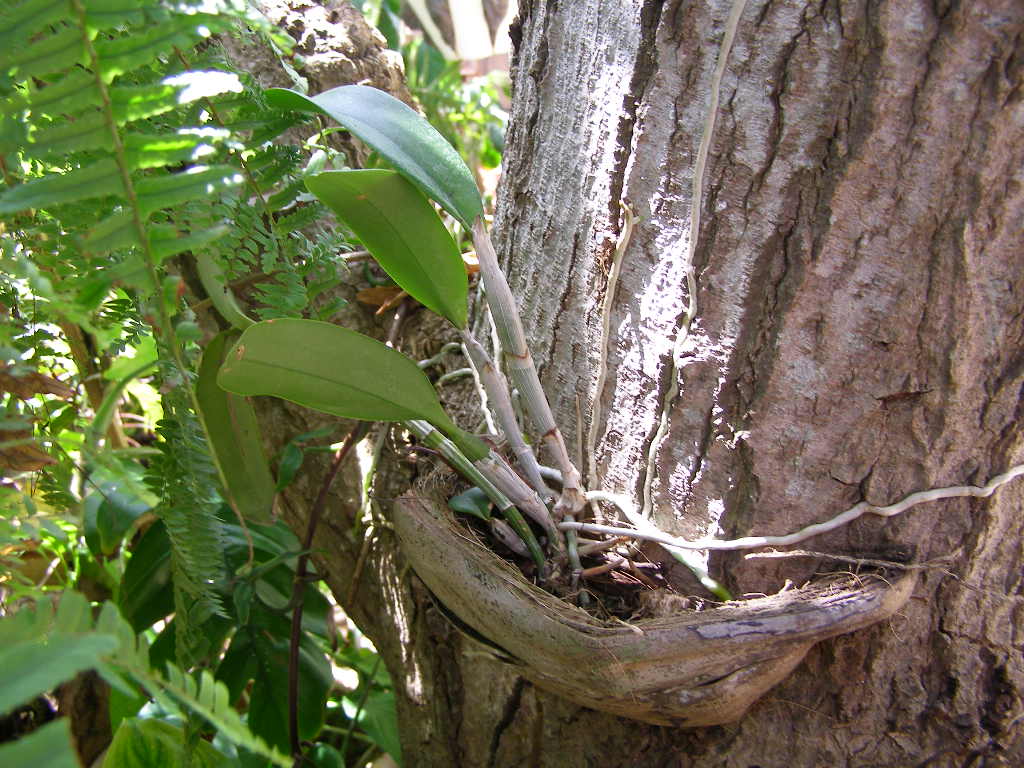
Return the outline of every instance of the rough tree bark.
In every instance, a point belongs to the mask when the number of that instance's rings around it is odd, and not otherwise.
[[[660,526],[681,535],[786,533],[865,500],[884,505],[918,489],[983,481],[1021,460],[1024,309],[1024,104],[1022,98],[1024,7],[1016,0],[878,3],[748,1],[723,81],[696,249],[697,308],[650,484],[653,511]],[[409,475],[396,461],[375,488],[382,512],[365,544],[349,525],[355,479],[338,485],[337,508],[318,536],[318,566],[345,607],[380,647],[396,685],[406,766],[719,766],[1012,765],[1024,758],[1021,515],[1024,486],[1011,485],[990,500],[952,500],[914,509],[895,519],[865,519],[807,544],[818,552],[943,562],[923,572],[911,601],[892,622],[817,645],[793,674],[733,725],[691,730],[651,727],[596,712],[538,690],[458,630],[404,563],[386,520]],[[522,2],[514,70],[514,105],[497,217],[497,241],[522,305],[534,352],[563,430],[606,489],[643,500],[648,461],[671,371],[671,352],[687,297],[684,275],[696,150],[709,100],[710,81],[731,2],[584,0],[566,3]],[[711,560],[714,571],[738,593],[771,593],[837,566],[826,558],[751,559],[730,555]],[[642,218],[626,252],[608,340],[609,384],[594,392],[606,269],[619,232],[621,201]],[[316,425],[318,417],[295,408],[266,403],[268,424],[278,440]],[[285,497],[285,518],[300,530],[321,474],[308,470]],[[593,456],[572,437],[599,418],[599,439]],[[687,574],[675,572],[679,590],[700,593]]]

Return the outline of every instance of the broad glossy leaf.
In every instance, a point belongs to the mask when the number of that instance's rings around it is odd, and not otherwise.
[[[221,368],[217,382],[226,390],[243,395],[272,395],[340,417],[374,421],[400,421],[408,419],[425,419],[447,432],[456,429],[441,407],[433,386],[415,363],[400,353],[369,337],[329,323],[298,319],[277,319],[258,323],[247,329]]]
[[[340,752],[332,746],[323,742],[318,742],[312,746],[304,756],[316,768],[344,768],[345,762]]]
[[[196,384],[196,394],[212,448],[224,477],[228,501],[245,519],[256,522],[270,522],[275,492],[275,482],[262,447],[260,428],[252,405],[246,398],[226,391],[217,385],[217,374],[226,353],[237,334],[221,332],[210,342],[204,352]]]
[[[278,108],[317,112],[330,116],[375,150],[468,228],[482,212],[481,198],[472,174],[454,149],[425,119],[405,104],[383,91],[368,86],[348,85],[332,89],[311,98],[292,90],[274,88],[265,92],[269,104]]]
[[[102,483],[98,491],[88,495],[83,502],[84,514],[84,533],[87,545],[94,555],[109,555],[113,554],[136,520],[151,508],[145,500],[130,494],[121,492],[114,483]]]
[[[350,171],[329,171],[307,177],[306,184],[310,191],[333,210],[352,230],[395,282],[415,299],[461,328],[465,327],[467,311],[467,277],[458,248],[433,208],[416,187],[398,173],[385,170],[354,170]]]
[[[480,488],[473,487],[449,499],[448,504],[449,508],[456,512],[473,515],[485,521],[490,520],[491,501]]]
[[[140,632],[174,611],[174,598],[171,584],[170,541],[163,522],[157,522],[150,527],[135,546],[130,560],[123,576],[118,596],[118,606],[122,614],[136,632]]]
[[[357,722],[366,735],[379,747],[397,760],[401,760],[401,751],[394,692],[390,690],[384,691],[374,690],[369,693],[361,709],[351,697],[345,697],[342,701],[344,712],[350,719],[357,716]]]

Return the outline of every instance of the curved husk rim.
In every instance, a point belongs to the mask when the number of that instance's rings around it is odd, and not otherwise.
[[[693,611],[628,624],[604,622],[531,584],[459,525],[442,502],[417,494],[400,498],[393,523],[404,553],[430,590],[462,621],[517,660],[525,677],[582,705],[655,724],[682,726],[714,725],[734,721],[767,690],[786,677],[815,642],[887,619],[907,601],[916,580],[913,572],[889,582],[873,576],[845,577],[768,597],[729,603],[713,610]]]

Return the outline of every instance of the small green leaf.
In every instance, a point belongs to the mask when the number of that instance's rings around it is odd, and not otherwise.
[[[456,429],[441,407],[433,386],[415,363],[400,353],[369,337],[332,324],[303,319],[278,319],[258,323],[247,329],[221,368],[217,383],[228,391],[243,395],[272,395],[340,417],[376,421],[427,420],[443,431],[450,432]]]
[[[470,171],[454,149],[425,119],[405,104],[383,91],[368,86],[348,85],[332,89],[311,98],[292,90],[275,88],[266,91],[267,102],[277,108],[317,112],[330,116],[375,150],[468,228],[483,212],[480,194]]]
[[[431,205],[413,185],[396,172],[384,170],[354,170],[350,171],[330,171],[307,177],[306,184],[310,191],[333,210],[352,230],[396,283],[418,301],[449,320],[460,329],[465,326],[467,311],[467,276],[458,248]]]
[[[249,623],[250,612],[254,593],[254,589],[252,583],[247,580],[241,580],[236,585],[232,594],[232,600],[239,625],[245,625]]]
[[[361,708],[349,697],[342,699],[343,709],[348,717],[355,718],[360,727],[371,740],[384,751],[390,754],[397,761],[401,761],[401,750],[395,702],[395,693],[391,690],[384,691],[372,690]]]
[[[288,487],[294,479],[303,462],[304,456],[303,449],[293,441],[288,443],[282,451],[278,465],[278,472],[276,490],[281,491]]]
[[[473,487],[449,499],[448,504],[449,508],[456,512],[473,515],[485,521],[490,519],[491,501],[481,489]]]
[[[5,646],[0,652],[0,712],[6,712],[40,694],[51,690],[61,683],[72,678],[79,672],[96,666],[103,657],[116,651],[119,645],[117,638],[99,634],[75,635],[52,635],[48,638]]]
[[[106,754],[102,765],[119,768],[152,768],[156,766],[174,766],[186,764],[186,748],[188,752],[188,763],[196,768],[219,768],[227,762],[226,756],[209,743],[201,739],[186,747],[185,734],[181,727],[165,721],[152,718],[127,718],[122,721]]]
[[[108,195],[123,196],[123,188],[119,171],[114,160],[108,158],[99,160],[91,165],[66,172],[62,174],[53,173],[9,189],[0,198],[0,214],[9,214],[32,208],[51,208],[55,205]]]
[[[11,766],[45,766],[45,768],[79,768],[79,762],[71,743],[70,718],[63,717],[46,724],[13,742],[0,746],[0,765]]]
[[[162,208],[173,206],[187,201],[209,197],[225,189],[241,184],[243,177],[234,167],[223,165],[216,166],[196,166],[179,173],[143,179],[135,185],[140,210],[146,215]]]

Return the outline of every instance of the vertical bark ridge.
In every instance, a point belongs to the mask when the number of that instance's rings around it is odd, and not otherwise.
[[[862,498],[881,503],[929,486],[984,480],[1019,460],[1024,302],[1022,248],[1021,8],[1008,0],[963,4],[840,2],[794,4],[751,1],[723,87],[723,120],[715,138],[698,263],[700,317],[662,457],[659,524],[683,535],[698,535],[717,522],[707,507],[724,508],[727,533],[781,533],[832,514]],[[891,624],[812,650],[805,665],[734,729],[650,739],[659,757],[679,749],[676,765],[918,764],[932,756],[1020,754],[1009,727],[1020,712],[1021,666],[1012,650],[1020,641],[1019,491],[1010,486],[992,500],[960,500],[914,510],[897,520],[867,519],[812,542],[822,551],[963,557],[957,575],[986,589],[979,595],[939,571],[925,575],[918,596]],[[608,422],[597,454],[609,489],[636,491],[645,445],[641,428],[651,426],[674,321],[684,301],[677,254],[686,240],[692,162],[717,38],[729,3],[701,4],[666,1],[655,39],[657,67],[638,105],[620,196],[642,216],[623,269],[611,324],[618,336],[609,353]],[[752,561],[725,555],[720,561],[739,590],[774,590],[788,577],[798,582],[825,565],[812,560]],[[552,293],[514,268],[528,313]],[[579,360],[557,351],[545,362],[549,381]],[[594,244],[576,267],[585,274],[604,252]],[[548,122],[549,131],[576,124],[577,115]],[[534,224],[509,219],[510,238]],[[559,66],[552,46],[548,66]]]
[[[617,230],[618,213],[610,220],[617,166],[626,161],[617,140],[625,129],[623,119],[641,38],[641,5],[606,1],[589,6],[579,6],[570,14],[548,2],[534,3],[523,21],[519,57],[528,62],[513,72],[513,86],[517,107],[511,123],[499,199],[503,201],[496,216],[496,245],[513,285],[526,292],[543,286],[547,297],[544,303],[523,302],[521,308],[532,351],[568,442],[575,443],[575,399],[592,389],[594,356],[587,343],[592,332],[589,297],[602,280],[595,252],[607,253]],[[597,105],[600,115],[584,122],[578,119],[580,89]],[[538,77],[532,62],[543,59],[543,77]]]

